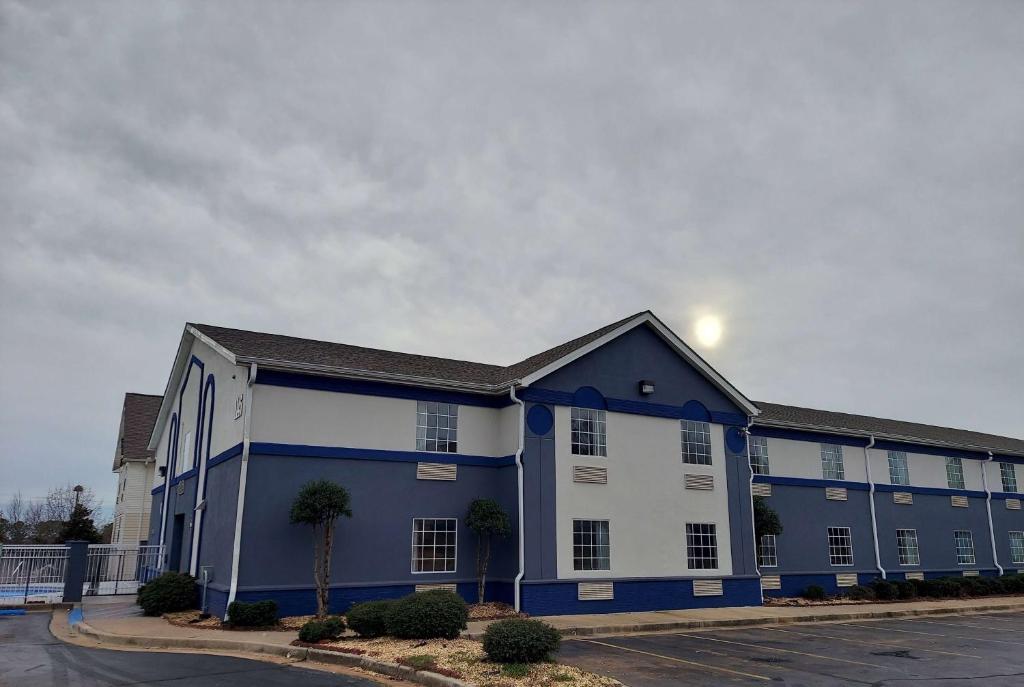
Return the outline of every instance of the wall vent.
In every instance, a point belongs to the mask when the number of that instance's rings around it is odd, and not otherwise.
[[[1012,510],[1021,510],[1021,499],[1005,499],[1005,508]]]
[[[610,600],[614,599],[613,582],[582,582],[578,584],[578,600],[583,601]]]
[[[573,465],[573,481],[577,483],[602,484],[607,484],[607,467]]]
[[[952,495],[951,498],[951,504],[953,507],[968,508],[969,506],[969,502],[968,497],[956,495]]]
[[[850,587],[858,584],[858,577],[857,573],[846,573],[844,574],[836,574],[836,581],[838,587]]]
[[[764,590],[781,590],[781,576],[776,575],[761,576],[761,588]]]
[[[914,501],[913,498],[913,494],[909,492],[893,492],[893,503],[901,505],[913,505]]]
[[[978,577],[980,573],[979,572],[978,570],[964,570],[963,573],[963,577]]]
[[[417,480],[427,480],[456,481],[457,477],[457,464],[452,464],[417,462]]]
[[[848,500],[847,488],[841,488],[829,487],[825,489],[825,496],[827,500],[846,501]]]
[[[708,580],[693,580],[693,594],[695,597],[710,596],[721,596],[724,594],[723,589],[723,583],[721,579],[712,579]]]
[[[714,475],[684,473],[684,483],[685,489],[704,490],[714,490]]]
[[[924,580],[924,572],[908,572],[904,574],[906,580]]]
[[[770,497],[772,494],[772,485],[769,483],[754,483],[751,487],[751,495],[757,497]]]
[[[423,592],[437,590],[443,590],[455,592],[457,591],[457,585],[453,583],[448,584],[442,583],[437,583],[435,584],[419,584],[415,585],[415,592]]]

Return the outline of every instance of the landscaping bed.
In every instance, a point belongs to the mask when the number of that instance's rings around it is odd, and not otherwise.
[[[875,603],[892,603],[897,604],[902,602],[970,598],[1018,597],[1024,594],[1024,574],[1007,574],[999,577],[964,576],[951,576],[921,580],[876,580],[866,585],[854,585],[843,589],[839,594],[827,595],[821,586],[812,585],[803,590],[799,597],[764,597],[765,606],[820,606],[853,605]]]

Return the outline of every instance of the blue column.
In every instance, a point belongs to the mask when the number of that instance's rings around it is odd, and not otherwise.
[[[82,598],[83,586],[87,575],[88,541],[77,541],[64,542],[68,548],[68,557],[65,570],[63,602],[67,603],[80,602]]]

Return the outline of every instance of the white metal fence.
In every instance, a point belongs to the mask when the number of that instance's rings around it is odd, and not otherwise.
[[[68,557],[68,547],[61,545],[0,545],[0,605],[18,605],[35,602],[50,603],[61,601],[63,594],[65,575]]]
[[[160,574],[162,547],[158,545],[138,546],[111,544],[109,545],[90,545],[88,550],[87,569],[83,592],[84,595],[103,595],[134,594],[140,586]]]

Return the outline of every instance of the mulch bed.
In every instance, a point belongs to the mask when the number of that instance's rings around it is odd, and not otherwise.
[[[295,640],[290,643],[293,646],[307,648],[311,648],[341,653],[357,655],[363,655],[368,653],[364,650],[352,647],[339,646],[329,643],[332,640],[325,640],[315,643],[303,642],[299,640]]]

